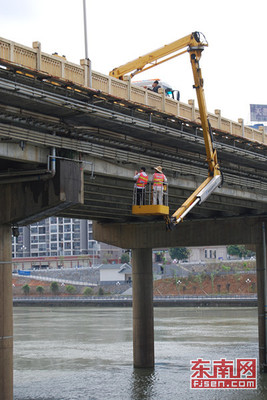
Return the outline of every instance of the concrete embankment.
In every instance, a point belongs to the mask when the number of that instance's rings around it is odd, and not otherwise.
[[[74,297],[63,297],[65,298],[55,297],[51,298],[47,297],[39,298],[27,297],[13,298],[13,306],[27,306],[50,307],[107,307],[132,307],[132,297],[118,297],[106,296],[104,297],[92,297],[88,298]],[[257,307],[258,302],[256,297],[245,297],[218,297],[214,298],[210,297],[192,297],[188,298],[182,297],[154,297],[154,307]]]

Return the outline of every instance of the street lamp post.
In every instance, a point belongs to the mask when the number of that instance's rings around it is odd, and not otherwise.
[[[84,34],[85,52],[85,58],[88,62],[88,70],[89,78],[88,76],[89,86],[91,89],[92,85],[92,76],[91,61],[88,56],[88,49],[87,30],[87,23],[86,4],[86,0],[83,0],[83,8],[84,26]]]
[[[84,24],[84,35],[85,51],[85,58],[88,59],[88,50],[87,33],[87,25],[86,8],[86,0],[83,0],[83,8]]]
[[[21,250],[22,248],[22,253],[23,259],[25,256],[25,252],[27,249],[28,248],[24,245],[22,245]]]

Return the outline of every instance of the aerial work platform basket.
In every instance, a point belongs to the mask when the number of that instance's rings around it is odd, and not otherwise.
[[[138,190],[136,186],[134,187],[133,196],[132,214],[141,216],[144,215],[169,215],[168,196],[168,186],[165,182],[163,186],[162,199],[162,204],[159,204],[154,201],[155,204],[153,204],[153,185],[150,183],[147,184],[148,188],[140,189]]]

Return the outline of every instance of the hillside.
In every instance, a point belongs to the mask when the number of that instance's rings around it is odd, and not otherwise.
[[[253,294],[257,293],[256,273],[247,272],[249,273],[234,273],[222,275],[211,274],[203,273],[182,278],[170,278],[155,280],[154,283],[154,295],[158,296],[179,295],[204,295],[243,294]],[[30,295],[35,296],[37,295],[36,289],[38,286],[42,286],[44,290],[43,295],[51,295],[50,282],[22,277],[13,277],[13,296],[23,296],[23,285],[28,284],[30,288]],[[118,293],[118,286],[114,285],[110,285],[108,286],[103,286],[105,293],[113,294]],[[59,285],[59,294],[64,295],[66,294],[66,285]],[[76,286],[76,295],[83,294],[84,286]],[[100,285],[93,289],[93,293],[97,295]]]
[[[164,296],[169,295],[204,295],[243,294],[253,294],[257,293],[256,273],[240,273],[220,275],[202,273],[197,275],[190,275],[186,278],[171,278],[158,280],[154,282],[154,295],[160,295]]]

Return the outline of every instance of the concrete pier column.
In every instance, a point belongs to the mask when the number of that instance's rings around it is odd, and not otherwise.
[[[259,366],[261,371],[264,371],[264,367],[266,363],[265,356],[266,351],[265,330],[265,285],[264,283],[265,281],[264,260],[263,245],[256,245],[256,257],[257,279],[257,283],[258,305],[258,324],[259,346]]]
[[[153,281],[152,258],[152,249],[139,248],[139,249],[132,249],[132,275],[133,297],[133,349],[134,367],[139,368],[154,368],[154,327],[153,304]]]
[[[12,288],[12,253],[11,230],[10,226],[6,225],[0,225],[0,394],[1,400],[13,400],[13,321]]]

